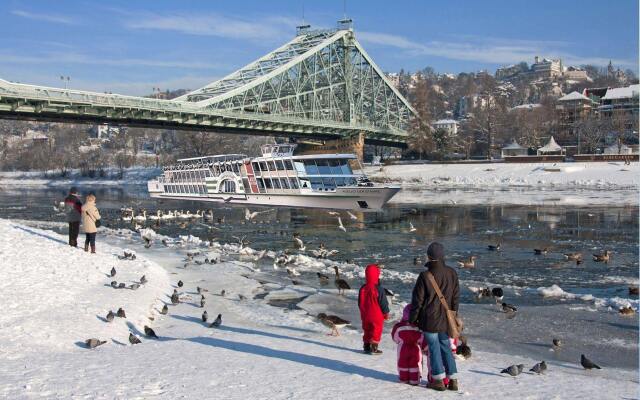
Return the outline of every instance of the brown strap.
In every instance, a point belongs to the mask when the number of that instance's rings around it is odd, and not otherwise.
[[[432,285],[441,303],[445,309],[447,311],[451,311],[450,310],[445,297],[443,295],[431,272],[427,271],[427,277]]]

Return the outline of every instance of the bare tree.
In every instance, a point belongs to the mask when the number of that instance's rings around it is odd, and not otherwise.
[[[608,120],[598,118],[594,115],[590,115],[582,120],[576,122],[575,127],[576,133],[578,134],[579,146],[579,151],[581,151],[583,146],[590,153],[594,153],[598,146],[602,141],[605,135],[610,128],[610,124]]]

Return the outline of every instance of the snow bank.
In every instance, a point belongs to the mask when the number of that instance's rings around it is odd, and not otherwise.
[[[148,167],[133,167],[124,170],[122,178],[118,177],[119,173],[117,169],[113,168],[106,168],[104,177],[82,177],[79,170],[73,170],[65,177],[60,177],[58,171],[48,171],[50,172],[37,171],[23,172],[25,171],[5,172],[0,172],[0,185],[7,186],[61,186],[76,185],[109,186],[134,185],[145,184],[146,186],[147,181],[161,174],[162,170],[160,168]]]
[[[79,351],[78,345],[86,339],[94,337],[114,343],[127,343],[129,331],[142,330],[144,324],[148,324],[158,298],[169,291],[168,275],[160,266],[143,259],[132,261],[119,260],[114,254],[122,254],[119,249],[97,242],[98,254],[90,254],[66,245],[66,238],[52,232],[29,227],[0,219],[0,257],[6,261],[0,271],[0,300],[4,310],[0,315],[0,357],[27,357],[29,353],[39,358],[51,352],[68,352]],[[112,289],[110,281],[124,282],[127,286],[139,281],[144,274],[149,282],[136,290],[126,289]],[[126,312],[127,319],[116,318],[112,323],[105,322],[104,318],[110,309],[115,313],[121,306]],[[113,266],[116,270],[116,276],[112,278],[107,275]]]

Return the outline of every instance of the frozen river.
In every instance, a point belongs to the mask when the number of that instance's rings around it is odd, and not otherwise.
[[[469,337],[489,350],[498,352],[535,354],[541,359],[553,357],[574,361],[579,348],[623,368],[638,369],[638,316],[624,317],[615,311],[620,305],[629,304],[638,309],[638,297],[629,297],[628,286],[638,284],[638,207],[584,206],[550,204],[541,206],[519,205],[434,205],[420,201],[420,195],[413,194],[411,202],[392,204],[382,212],[341,216],[348,232],[337,229],[337,218],[321,210],[277,209],[259,215],[252,223],[244,220],[245,209],[236,207],[215,208],[213,222],[145,224],[160,234],[172,237],[188,235],[225,242],[237,242],[236,237],[246,237],[252,248],[279,251],[289,249],[296,254],[292,235],[297,232],[307,245],[307,256],[322,243],[329,249],[339,250],[338,255],[331,258],[354,288],[361,284],[361,267],[371,262],[384,263],[383,284],[397,293],[396,302],[408,302],[416,275],[421,271],[426,246],[435,239],[445,245],[449,266],[473,254],[478,257],[475,269],[458,269],[462,287],[463,312],[467,321]],[[13,188],[0,190],[0,217],[31,221],[36,225],[62,230],[63,216],[54,213],[53,204],[64,198],[64,189]],[[133,186],[125,189],[96,189],[99,207],[109,234],[107,240],[132,240],[121,232],[133,226],[120,220],[120,207],[144,208],[149,215],[158,210],[199,210],[204,204],[171,201],[162,203],[150,200],[140,187]],[[489,300],[477,300],[473,292],[477,287],[504,287],[507,301],[519,307],[517,318],[507,320]],[[329,265],[319,268],[316,260],[303,258],[296,266],[296,282],[305,286],[319,286],[315,273],[321,270],[327,272]],[[292,283],[285,269],[274,270],[271,259],[258,261],[258,270],[248,275],[263,282]],[[570,345],[563,354],[549,354],[549,337],[560,337],[575,344],[575,352]],[[612,261],[608,264],[593,262],[590,254],[613,250]],[[580,265],[564,261],[563,253],[581,252],[586,260]],[[332,305],[345,313],[353,312],[353,305],[337,304]],[[487,245],[501,243],[501,252],[487,251]],[[548,255],[534,255],[533,248],[549,248]],[[139,238],[131,247],[141,245]],[[304,302],[299,306],[314,308]],[[252,211],[267,211],[252,207]]]

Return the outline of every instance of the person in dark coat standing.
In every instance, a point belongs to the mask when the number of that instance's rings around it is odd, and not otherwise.
[[[422,272],[418,277],[412,295],[411,312],[409,321],[417,325],[424,333],[429,349],[429,359],[432,370],[433,382],[428,383],[427,387],[441,391],[447,389],[443,381],[446,376],[449,380],[448,389],[458,391],[457,378],[457,369],[454,357],[451,350],[448,332],[448,321],[446,312],[428,278],[428,271],[432,274],[451,310],[457,311],[459,303],[459,280],[455,270],[445,265],[444,256],[444,248],[442,244],[434,242],[429,245],[427,252],[428,260],[425,266],[428,270]]]
[[[79,234],[82,209],[82,203],[78,195],[76,187],[72,187],[64,201],[67,220],[69,227],[69,245],[73,247],[77,247],[77,239]]]
[[[358,302],[364,334],[363,335],[363,348],[365,353],[377,355],[383,353],[378,348],[383,330],[384,320],[388,319],[389,312],[389,308],[384,289],[379,283],[380,271],[378,265],[374,264],[369,264],[365,270],[365,276],[366,282],[359,290]]]

